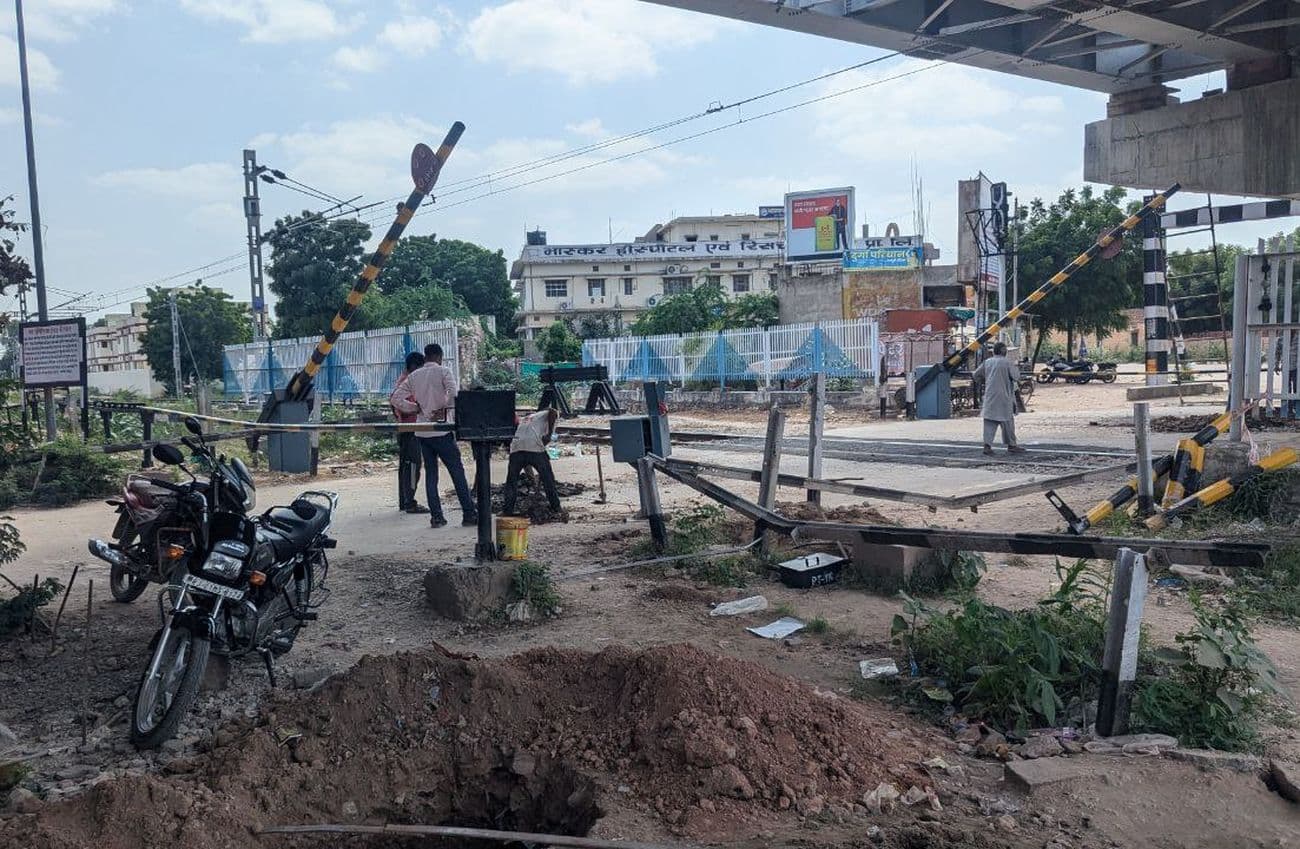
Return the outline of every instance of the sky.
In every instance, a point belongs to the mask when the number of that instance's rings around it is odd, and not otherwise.
[[[793,190],[855,185],[858,221],[880,234],[893,221],[907,234],[915,230],[914,180],[921,182],[926,236],[955,262],[957,181],[984,172],[1024,201],[1082,184],[1083,125],[1105,115],[1105,95],[960,66],[887,56],[884,51],[627,0],[528,0],[429,2],[410,0],[27,0],[26,15],[47,280],[52,307],[72,300],[93,316],[143,298],[146,285],[204,282],[248,300],[241,150],[254,147],[261,162],[336,197],[383,204],[363,213],[382,234],[396,200],[410,192],[409,152],[421,140],[435,147],[455,119],[468,127],[443,174],[434,205],[414,219],[406,234],[466,239],[517,256],[527,229],[546,229],[551,243],[628,241],[673,216],[755,212]],[[29,220],[13,6],[6,3],[0,19],[0,197],[13,194],[20,220]],[[280,186],[261,186],[264,229],[279,217],[329,205]],[[880,61],[734,108],[676,123],[709,110],[873,59]],[[1280,228],[1264,223],[1221,228],[1220,239],[1249,243]],[[1222,74],[1179,83],[1185,98],[1222,84]],[[1205,202],[1200,196],[1173,205],[1180,209]]]

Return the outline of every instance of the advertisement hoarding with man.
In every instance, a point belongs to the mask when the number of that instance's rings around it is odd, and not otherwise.
[[[854,189],[849,187],[791,193],[785,195],[785,253],[787,262],[839,261],[850,246],[854,227]]]

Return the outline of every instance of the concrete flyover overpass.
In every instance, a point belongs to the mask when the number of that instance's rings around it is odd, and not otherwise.
[[[1097,91],[1110,94],[1107,118],[1087,125],[1085,132],[1085,179],[1155,190],[1177,181],[1190,191],[1256,196],[1300,198],[1300,0],[1054,0],[647,0],[654,3],[795,31]],[[1217,70],[1227,70],[1227,90],[1185,102],[1177,101],[1169,82]]]

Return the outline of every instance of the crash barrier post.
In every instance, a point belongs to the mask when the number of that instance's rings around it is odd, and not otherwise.
[[[1098,237],[1095,243],[1009,310],[966,345],[941,362],[932,366],[917,379],[917,390],[922,389],[935,379],[940,372],[952,373],[958,369],[970,355],[981,349],[984,344],[998,336],[1005,322],[1013,322],[1031,307],[1069,279],[1073,274],[1093,260],[1105,249],[1165,206],[1169,198],[1179,190],[1180,185],[1176,183],[1168,189],[1151,197],[1140,209],[1115,227]]]
[[[1245,484],[1262,474],[1279,470],[1296,463],[1299,456],[1294,448],[1282,448],[1260,459],[1258,463],[1235,475],[1220,480],[1183,499],[1166,510],[1149,517],[1145,523],[1150,530],[1160,530],[1168,526],[1170,521],[1216,503],[1231,495]]]
[[[759,484],[758,504],[769,511],[775,506],[782,449],[785,413],[774,403],[769,410]],[[755,522],[753,539],[762,541],[759,546],[766,551],[768,544],[765,524],[760,520]]]
[[[657,551],[663,551],[667,544],[667,531],[660,500],[655,469],[648,455],[637,460],[638,487],[642,513],[648,519],[652,540]]]
[[[1046,497],[1064,518],[1070,533],[1080,535],[1122,507],[1138,494],[1138,482],[1136,474],[1111,496],[1095,505],[1080,518],[1054,490],[1046,493]],[[1237,415],[1243,415],[1245,410],[1234,412],[1230,410],[1219,414],[1190,439],[1202,448],[1227,431]],[[1152,479],[1155,484],[1163,477],[1171,473],[1174,462],[1174,455],[1164,455],[1152,462]]]
[[[1144,517],[1150,514],[1154,508],[1154,484],[1152,474],[1152,462],[1150,448],[1150,423],[1148,402],[1136,402],[1134,406],[1135,445],[1137,460],[1138,500],[1138,514]]]
[[[1200,478],[1204,465],[1205,449],[1192,438],[1180,439],[1176,447],[1172,468],[1160,505],[1166,509],[1184,498],[1188,491],[1194,491],[1199,488]]]
[[[405,228],[422,202],[435,186],[442,168],[465,130],[465,125],[458,121],[453,124],[436,152],[423,143],[415,145],[411,157],[411,176],[415,187],[405,201],[399,205],[394,221],[355,282],[351,291],[302,369],[291,379],[286,392],[287,400],[304,400],[310,392],[312,382],[339,336],[346,328],[370,286],[379,276],[383,267]]]
[[[822,439],[825,425],[826,379],[825,373],[819,373],[813,375],[809,389],[810,395],[810,410],[808,448],[808,477],[814,479],[821,477],[822,467]],[[821,504],[820,490],[808,489],[806,495],[807,502],[814,504]]]
[[[1142,616],[1147,590],[1147,571],[1143,556],[1130,548],[1121,548],[1115,560],[1109,611],[1106,624],[1101,683],[1096,724],[1098,733],[1106,737],[1128,733],[1130,708],[1136,674]]]

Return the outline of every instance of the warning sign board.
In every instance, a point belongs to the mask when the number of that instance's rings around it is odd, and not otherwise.
[[[21,360],[24,386],[31,387],[80,386],[86,382],[86,327],[84,317],[36,322],[25,322],[20,325]]]

